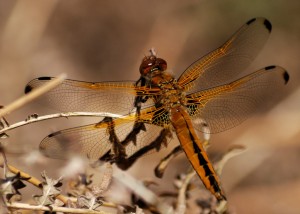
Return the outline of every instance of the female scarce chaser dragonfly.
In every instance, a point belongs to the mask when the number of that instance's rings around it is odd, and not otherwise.
[[[98,123],[67,129],[53,133],[44,138],[40,144],[40,150],[46,155],[53,158],[65,158],[66,151],[81,153],[93,160],[103,160],[115,163],[122,169],[126,169],[132,165],[135,160],[151,150],[158,150],[170,140],[175,132],[187,157],[201,179],[206,188],[219,200],[226,199],[218,177],[205,151],[196,131],[202,131],[198,121],[204,121],[208,127],[207,131],[214,133],[229,129],[239,124],[260,107],[269,96],[276,96],[276,90],[280,90],[289,80],[289,75],[284,69],[278,66],[268,66],[245,76],[239,77],[240,73],[250,64],[268,39],[272,27],[270,22],[263,18],[256,18],[249,21],[244,25],[222,46],[196,61],[185,70],[178,79],[166,71],[167,67],[166,61],[156,56],[153,52],[148,56],[144,57],[139,68],[141,76],[137,82],[87,82],[72,80],[66,80],[60,85],[45,95],[51,105],[64,111],[107,112],[125,115],[121,118],[114,118],[107,117]],[[29,82],[25,89],[27,93],[52,79],[51,77],[40,77]]]

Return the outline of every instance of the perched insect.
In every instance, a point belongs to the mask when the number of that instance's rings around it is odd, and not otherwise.
[[[276,96],[276,90],[280,90],[289,80],[289,75],[284,69],[278,66],[269,66],[242,77],[238,75],[250,64],[261,49],[269,36],[272,27],[270,22],[263,18],[254,18],[241,27],[225,44],[190,65],[177,79],[166,71],[167,67],[166,61],[156,56],[153,52],[148,56],[144,57],[139,68],[141,76],[137,82],[99,82],[95,83],[71,80],[66,80],[46,95],[51,105],[64,111],[107,112],[125,115],[121,118],[114,118],[107,117],[98,123],[67,129],[53,133],[44,138],[40,145],[40,150],[46,155],[53,158],[65,158],[67,151],[78,152],[94,160],[102,160],[114,162],[122,169],[126,169],[132,165],[136,159],[153,150],[158,150],[172,137],[172,133],[176,133],[181,146],[190,162],[200,177],[206,188],[219,200],[226,200],[225,195],[221,187],[219,179],[210,161],[196,132],[201,130],[200,120],[208,127],[207,131],[214,133],[229,129],[239,124],[260,107],[270,95]],[[52,79],[51,77],[43,77],[32,80],[26,87],[25,92],[27,93]]]

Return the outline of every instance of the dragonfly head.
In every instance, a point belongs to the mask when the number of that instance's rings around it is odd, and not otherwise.
[[[154,55],[151,54],[150,56],[145,56],[143,59],[139,69],[142,76],[146,76],[156,71],[165,71],[167,68],[167,63],[164,59],[158,58]]]

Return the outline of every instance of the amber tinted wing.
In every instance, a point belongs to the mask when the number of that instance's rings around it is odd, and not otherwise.
[[[50,106],[61,111],[68,112],[80,111],[91,112],[108,112],[118,114],[127,114],[133,110],[134,106],[135,97],[140,94],[144,96],[147,95],[147,89],[143,87],[139,87],[135,86],[134,82],[100,82],[96,83],[72,80],[64,80],[59,86],[53,89],[41,97],[40,99],[47,102],[47,106]],[[32,80],[28,83],[25,89],[25,94],[44,84],[52,79],[51,77],[43,77]],[[142,105],[144,106],[148,106],[152,104],[151,99]]]
[[[250,64],[258,54],[269,37],[272,27],[270,22],[264,18],[256,18],[249,21],[238,30],[224,45],[201,58],[188,67],[178,79],[179,84],[185,87],[186,90],[191,90],[194,92],[201,90],[206,89],[230,82],[238,77],[238,74],[244,71],[246,67],[250,65]]]
[[[231,128],[239,124],[253,113],[259,111],[267,102],[282,98],[283,86],[289,81],[289,74],[282,68],[278,66],[269,66],[230,83],[220,86],[194,93],[187,96],[188,100],[188,106],[189,112],[192,117],[194,122],[199,124],[205,121],[209,128],[209,132],[213,133],[223,131]],[[198,131],[202,130],[200,126],[197,127]]]
[[[138,121],[134,116],[129,115],[124,119],[115,119],[110,122],[103,121],[99,123],[62,130],[51,134],[44,138],[40,144],[40,151],[47,156],[52,158],[65,159],[69,157],[68,154],[80,154],[92,160],[97,160],[103,158],[111,149],[111,154],[113,154],[113,142],[123,144],[126,151],[127,158],[130,157],[140,149],[154,142],[154,141],[161,142],[163,145],[170,140],[170,135],[160,135],[164,127],[152,124],[148,119],[152,118],[155,111],[151,111],[148,113],[142,113],[141,117],[139,121],[143,123],[144,128],[142,129],[127,141],[129,134],[134,129],[135,121]],[[158,138],[165,138],[163,140]],[[112,135],[112,129],[114,130]],[[124,142],[128,142],[125,145]]]

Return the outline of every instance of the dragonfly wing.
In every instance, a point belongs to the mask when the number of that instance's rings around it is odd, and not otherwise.
[[[187,90],[192,90],[193,92],[214,87],[231,81],[238,76],[239,73],[244,71],[254,59],[262,48],[269,37],[272,27],[270,22],[264,18],[256,18],[249,21],[244,25],[222,46],[196,61],[188,67],[178,79],[178,83]]]
[[[72,112],[76,111],[91,112],[108,112],[118,114],[128,114],[134,107],[134,102],[139,93],[146,94],[146,91],[143,91],[143,87],[137,87],[134,82],[100,82],[96,83],[71,80],[64,80],[61,84],[41,97],[42,101],[47,102],[47,105],[64,112]],[[53,79],[50,77],[42,77],[33,80],[28,83],[25,89],[25,93],[29,92]],[[147,102],[143,103],[143,106],[147,106],[152,104],[152,100],[148,98]]]
[[[255,112],[259,111],[266,103],[268,101],[281,98],[283,86],[289,81],[289,74],[282,68],[278,66],[269,66],[230,83],[195,93],[188,95],[188,105],[187,105],[190,115],[193,119],[194,123],[199,124],[207,123],[208,127],[207,132],[212,133],[220,132],[231,128],[239,124]],[[198,126],[198,131],[203,131],[202,127]]]
[[[125,119],[115,119],[107,118],[96,124],[87,125],[63,130],[51,134],[44,138],[40,144],[40,150],[45,155],[52,158],[64,159],[68,158],[67,153],[71,154],[80,154],[92,160],[98,160],[104,158],[108,153],[111,155],[116,155],[113,147],[115,143],[124,147],[126,153],[126,157],[129,158],[137,152],[155,141],[164,144],[171,139],[169,135],[159,136],[165,128],[161,126],[151,124],[144,121],[139,124],[143,126],[138,130],[135,117],[129,116]],[[156,146],[152,146],[151,149],[160,149]],[[165,137],[166,139],[157,140],[161,137]]]

